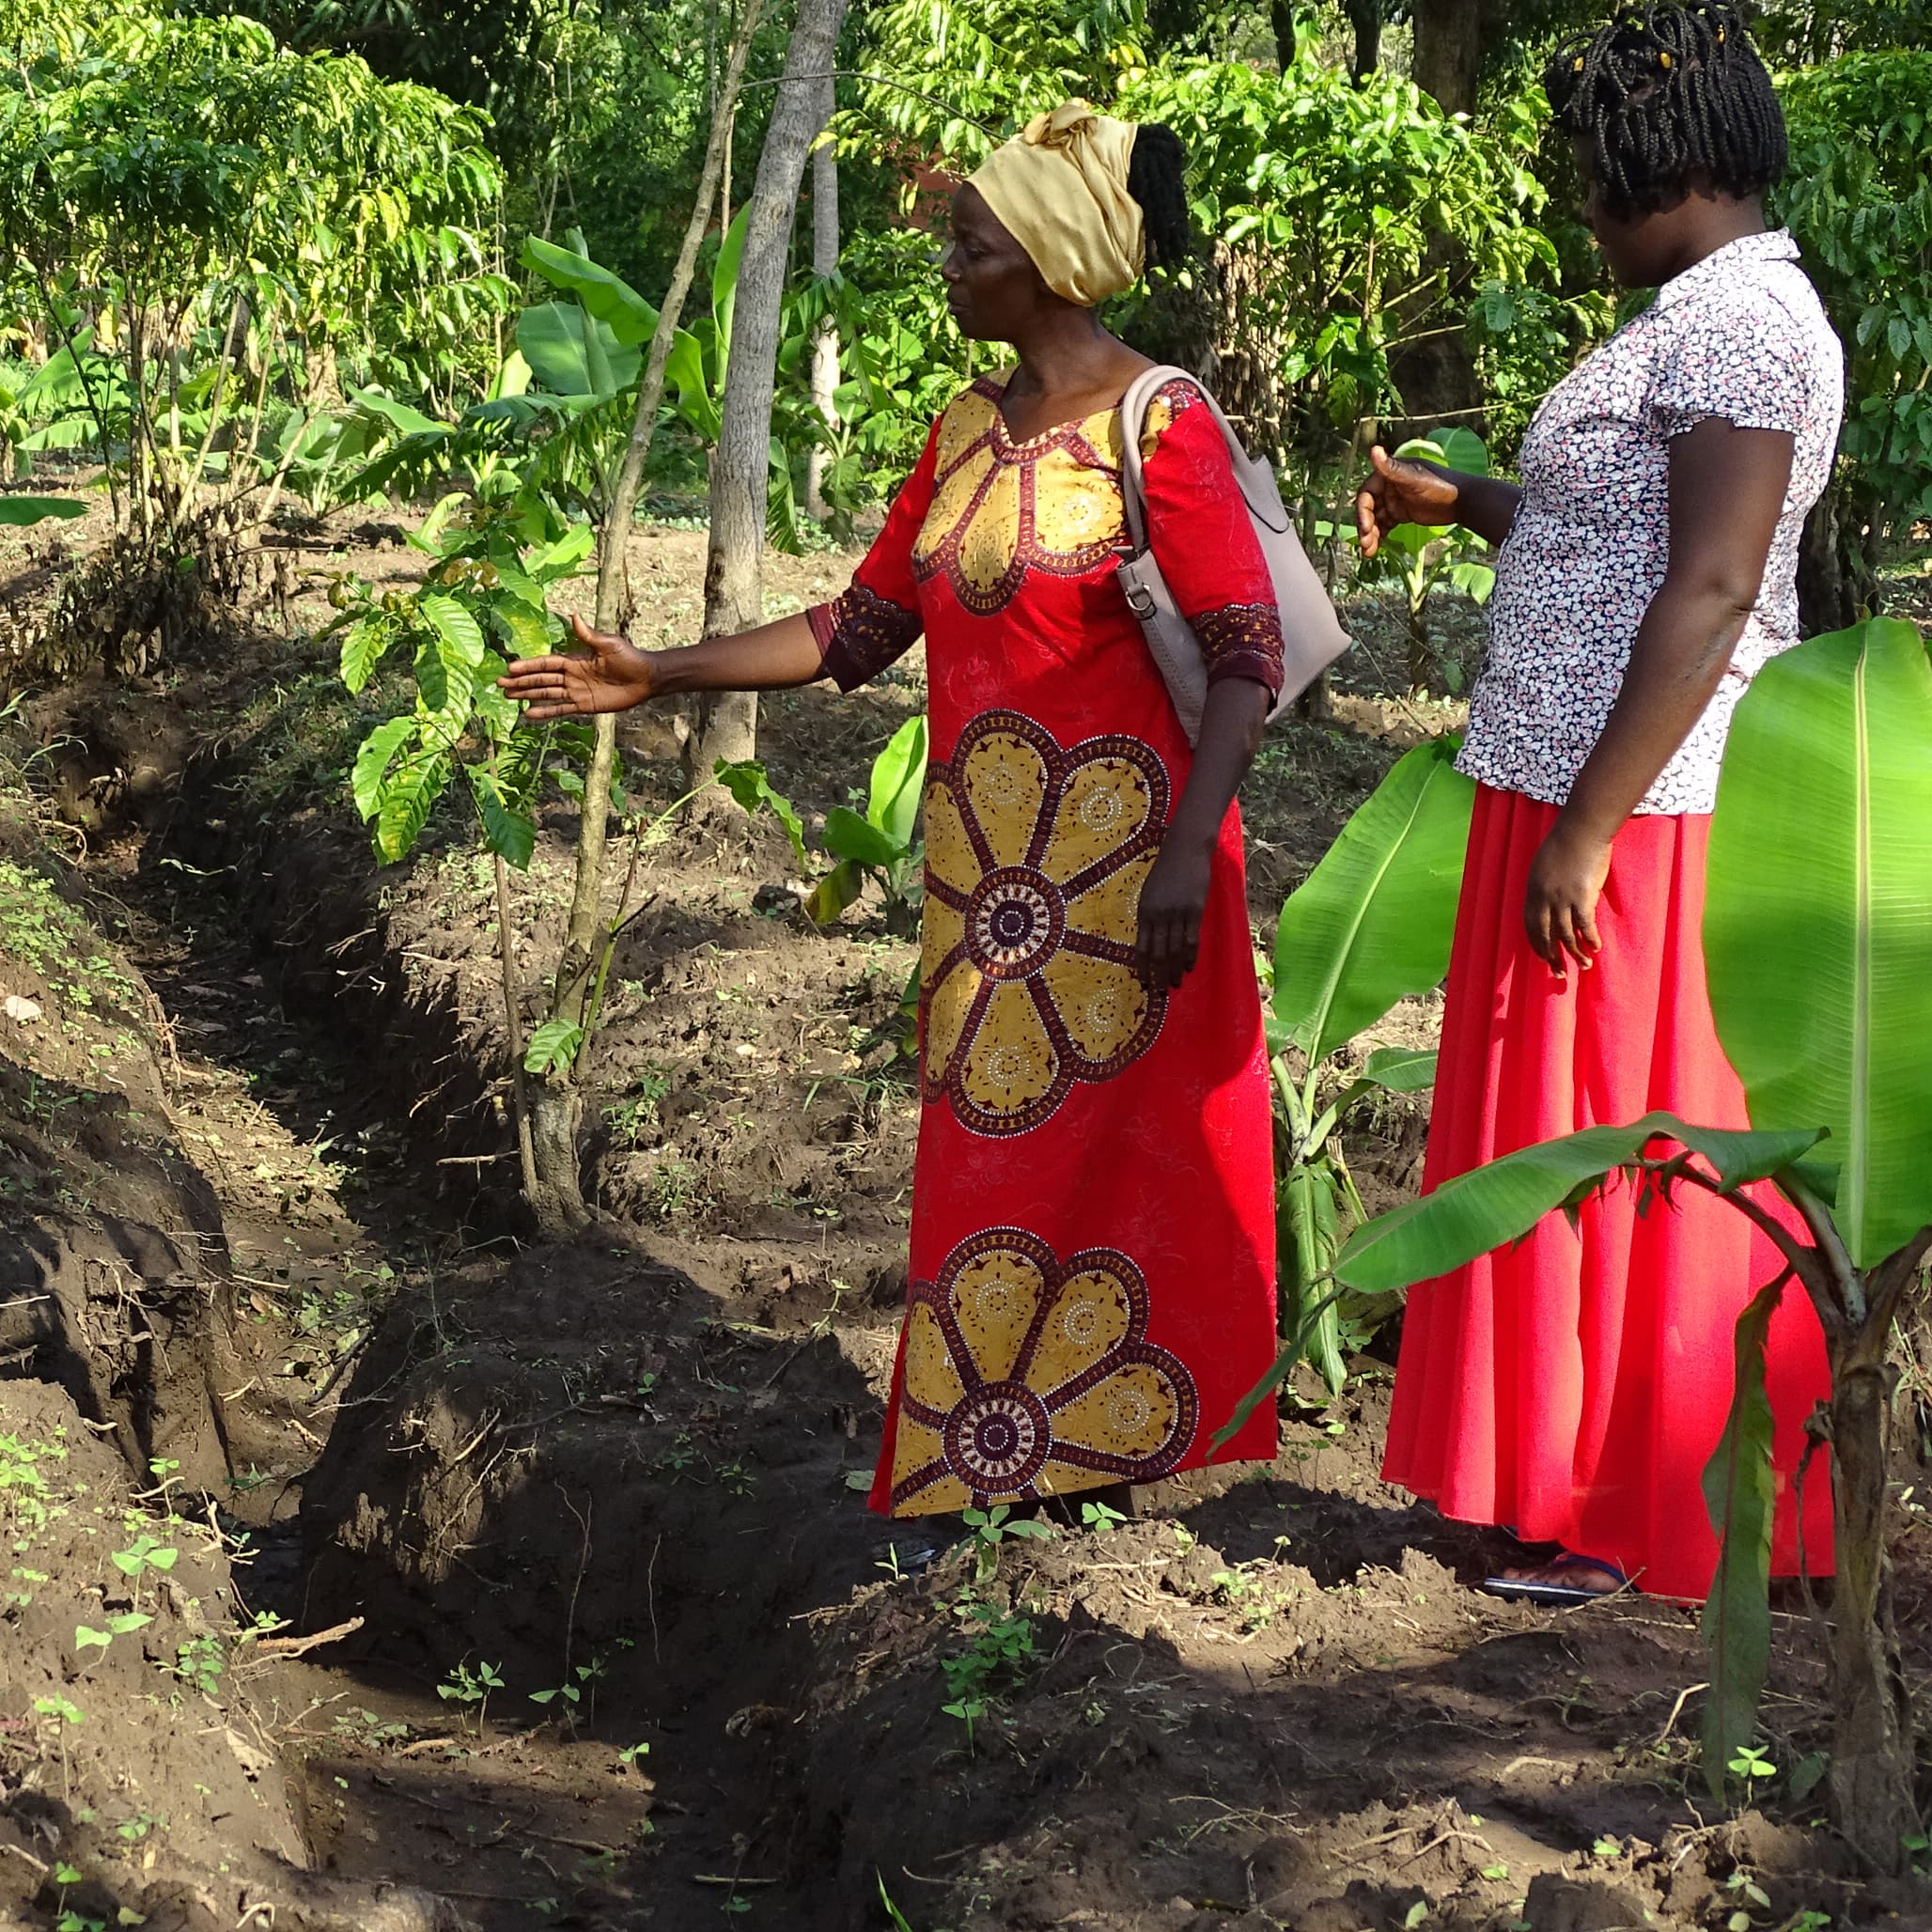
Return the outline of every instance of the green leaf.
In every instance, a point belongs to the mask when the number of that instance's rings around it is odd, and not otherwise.
[[[770,786],[763,764],[755,760],[732,763],[720,759],[714,770],[713,776],[747,813],[756,814],[761,806],[771,810],[785,828],[801,868],[809,866],[802,824],[792,803]]]
[[[1408,752],[1349,821],[1328,852],[1282,910],[1275,952],[1275,1014],[1313,1064],[1386,1014],[1399,997],[1433,989],[1446,970],[1474,794],[1473,782],[1454,770],[1455,742],[1440,739]]]
[[[534,850],[536,830],[533,818],[516,810],[506,797],[496,775],[480,766],[469,766],[466,771],[481,821],[487,849],[521,871],[527,869]]]
[[[653,335],[659,320],[659,311],[622,278],[585,257],[534,236],[526,239],[521,263],[567,293],[574,296],[585,311],[607,327],[615,342],[625,347],[644,344]]]
[[[531,1036],[527,1045],[524,1064],[526,1071],[540,1074],[569,1070],[584,1041],[584,1029],[580,1024],[562,1018],[554,1018],[540,1024]]]
[[[1431,439],[1442,451],[1442,459],[1448,467],[1472,475],[1487,476],[1489,472],[1488,453],[1483,439],[1468,428],[1457,426],[1437,430]]]
[[[1437,1277],[1528,1233],[1549,1211],[1585,1195],[1596,1184],[1633,1161],[1653,1139],[1672,1140],[1704,1158],[1725,1192],[1790,1169],[1821,1137],[1818,1131],[1733,1131],[1697,1128],[1665,1112],[1655,1112],[1628,1126],[1594,1128],[1521,1149],[1446,1182],[1439,1190],[1377,1218],[1352,1234],[1335,1259],[1334,1277],[1350,1287],[1372,1293],[1387,1292]]]
[[[459,600],[444,592],[424,592],[418,600],[420,613],[435,633],[443,659],[453,682],[460,673],[473,672],[481,661],[485,648],[484,635],[475,615]]]
[[[848,807],[837,806],[827,812],[823,835],[826,848],[840,859],[882,869],[892,866],[901,853],[886,834]]]
[[[394,623],[384,615],[372,614],[359,619],[345,631],[339,649],[339,671],[343,683],[351,693],[359,693],[388,649],[396,633]]]
[[[1911,625],[1877,618],[1851,630],[1815,639],[1775,658],[1755,677],[1733,718],[1710,836],[1704,937],[1710,998],[1721,1043],[1744,1083],[1752,1123],[1762,1129],[1824,1128],[1831,1137],[1804,1177],[1829,1199],[1855,1266],[1871,1267],[1932,1222],[1932,1025],[1927,1025],[1927,989],[1932,983],[1932,661]]]
[[[528,605],[512,598],[492,604],[490,613],[491,623],[507,645],[511,655],[519,659],[549,655],[553,640],[542,616]]]
[[[148,1613],[132,1612],[116,1614],[108,1619],[108,1629],[115,1635],[131,1634],[153,1623],[154,1617]]]
[[[867,818],[891,843],[896,852],[903,852],[911,842],[923,794],[928,755],[927,720],[923,713],[904,723],[872,764]]]
[[[84,1625],[77,1625],[74,1633],[74,1648],[77,1653],[82,1653],[90,1648],[97,1647],[105,1650],[111,1644],[112,1639],[108,1632],[95,1629]]]
[[[822,927],[832,926],[858,896],[863,885],[863,872],[855,863],[846,861],[834,866],[818,880],[805,902],[805,911],[814,923]]]
[[[641,352],[619,343],[609,329],[577,304],[549,303],[525,310],[517,322],[517,345],[542,387],[560,397],[600,398],[615,396],[636,384],[641,366]]]
[[[416,719],[403,715],[374,728],[363,742],[354,760],[351,774],[351,792],[360,818],[365,821],[374,817],[380,805],[383,777],[397,751],[417,728]]]
[[[17,495],[0,495],[0,526],[28,526],[49,519],[71,520],[84,516],[87,507],[86,504],[71,498]]]
[[[451,761],[445,754],[419,748],[405,758],[382,789],[375,818],[373,843],[380,861],[396,864],[413,849],[451,774]]]
[[[723,424],[720,398],[712,394],[706,376],[702,348],[695,336],[681,328],[677,335],[666,368],[667,382],[678,397],[679,413],[703,443],[715,444]]]
[[[1361,1078],[1392,1093],[1407,1093],[1426,1089],[1435,1083],[1438,1054],[1432,1050],[1413,1050],[1395,1048],[1381,1048],[1370,1052],[1363,1070]]]
[[[1210,1451],[1217,1451],[1235,1439],[1245,1426],[1261,1403],[1271,1398],[1294,1368],[1307,1353],[1317,1323],[1331,1311],[1344,1291],[1336,1286],[1302,1314],[1296,1329],[1281,1348],[1270,1371],[1238,1404],[1229,1421],[1210,1441]]]
[[[1307,1357],[1332,1394],[1340,1394],[1346,1380],[1346,1368],[1341,1356],[1336,1299],[1322,1292],[1335,1257],[1338,1237],[1335,1190],[1332,1174],[1324,1161],[1297,1165],[1283,1177],[1278,1208],[1278,1244],[1285,1296],[1298,1322],[1308,1326]]]
[[[548,584],[571,574],[591,553],[595,545],[595,534],[589,523],[572,523],[566,532],[553,542],[525,555],[525,567],[532,578],[539,584]]]
[[[723,238],[712,274],[712,300],[719,349],[719,386],[722,392],[728,359],[733,327],[736,290],[745,240],[749,209],[748,202],[736,215]]]
[[[176,1566],[179,1559],[179,1550],[164,1547],[148,1550],[145,1559],[149,1568],[164,1573],[171,1571]]]
[[[1725,1799],[1726,1768],[1755,1735],[1757,1707],[1768,1671],[1771,1633],[1768,1592],[1776,1486],[1773,1466],[1773,1418],[1767,1391],[1765,1349],[1768,1329],[1787,1280],[1784,1274],[1755,1294],[1735,1327],[1735,1387],[1725,1427],[1703,1477],[1703,1489],[1713,1528],[1721,1539],[1721,1558],[1703,1613],[1701,1630],[1709,1662],[1710,1681],[1703,1728],[1702,1759],[1706,1785],[1721,1804]]]

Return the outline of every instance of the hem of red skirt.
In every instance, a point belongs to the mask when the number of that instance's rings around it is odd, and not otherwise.
[[[1254,1426],[1242,1432],[1252,1440],[1247,1444],[1218,1453],[1207,1448],[1157,1473],[1138,1476],[1091,1471],[1091,1481],[1043,1492],[1030,1487],[1024,1490],[992,1493],[986,1499],[988,1506],[1048,1501],[1055,1497],[1073,1497],[1125,1482],[1138,1488],[1167,1481],[1198,1468],[1224,1469],[1242,1463],[1271,1463],[1279,1450],[1279,1425],[1270,1429],[1268,1447],[1253,1441]],[[867,1498],[867,1509],[888,1519],[904,1521],[958,1513],[956,1509],[895,1509],[891,1504],[889,1488],[882,1488],[883,1461]],[[885,1445],[888,1455],[892,1446],[890,1435]],[[979,1506],[976,1502],[963,1506]]]
[[[1435,1491],[1411,1482],[1384,1466],[1381,1481],[1403,1489],[1447,1519],[1475,1527],[1498,1529],[1524,1545],[1555,1544],[1573,1554],[1613,1565],[1627,1576],[1632,1588],[1644,1595],[1699,1604],[1708,1596],[1708,1580],[1701,1590],[1665,1589],[1644,1582],[1647,1566],[1613,1554],[1572,1548],[1561,1534],[1541,1534],[1502,1521],[1496,1515],[1472,1515],[1444,1504]],[[1835,1566],[1820,1569],[1807,1565],[1801,1572],[1795,1557],[1781,1557],[1774,1551],[1769,1575],[1776,1580],[1797,1581],[1802,1573],[1815,1582],[1830,1581],[1835,1574]]]

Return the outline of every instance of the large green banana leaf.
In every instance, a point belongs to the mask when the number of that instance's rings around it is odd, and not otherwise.
[[[1581,1201],[1610,1174],[1635,1159],[1653,1139],[1674,1142],[1702,1158],[1725,1192],[1771,1176],[1799,1161],[1820,1138],[1818,1130],[1771,1131],[1708,1130],[1687,1124],[1666,1112],[1655,1112],[1626,1127],[1598,1127],[1526,1147],[1458,1176],[1355,1230],[1335,1259],[1333,1278],[1349,1287],[1367,1292],[1389,1292],[1437,1277],[1526,1234],[1554,1208]]]
[[[1453,769],[1457,740],[1443,738],[1411,749],[1393,768],[1282,911],[1275,951],[1274,1017],[1313,1065],[1383,1016],[1399,998],[1436,987],[1446,971],[1474,795],[1474,783]]]
[[[1737,708],[1723,763],[1710,845],[1704,939],[1711,1000],[1721,1041],[1745,1085],[1752,1122],[1760,1129],[1825,1128],[1830,1135],[1802,1172],[1830,1200],[1855,1265],[1874,1266],[1932,1221],[1932,663],[1915,629],[1898,620],[1875,620],[1800,646],[1765,666]]]
[[[538,273],[556,288],[573,296],[590,315],[608,325],[619,345],[637,346],[648,341],[656,328],[660,312],[623,279],[581,253],[532,236],[524,243],[521,264]]]
[[[867,818],[887,836],[895,848],[901,850],[911,845],[921,803],[928,756],[927,718],[923,713],[906,721],[875,760],[871,770]]]
[[[617,340],[609,326],[575,303],[545,303],[523,311],[516,327],[517,347],[544,388],[560,397],[609,398],[637,382],[643,352]]]

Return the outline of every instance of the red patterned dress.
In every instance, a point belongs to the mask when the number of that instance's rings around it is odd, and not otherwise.
[[[1231,807],[1220,835],[1196,967],[1174,994],[1145,992],[1132,969],[1138,896],[1192,767],[1189,742],[1114,576],[1123,536],[1117,411],[1105,412],[1015,443],[1001,413],[1002,382],[986,378],[949,405],[848,592],[811,614],[828,674],[849,691],[927,637],[930,744],[921,992],[922,1117],[914,1177],[908,1302],[871,1506],[904,1517],[1159,1478],[1208,1460],[1208,1441],[1270,1363],[1275,1346],[1270,1102],[1245,895],[1239,814]],[[1281,684],[1281,635],[1270,586],[1213,419],[1191,386],[1172,383],[1149,410],[1142,447],[1156,559],[1208,652],[1211,675]],[[1223,1455],[1270,1457],[1276,1426],[1266,1406]]]

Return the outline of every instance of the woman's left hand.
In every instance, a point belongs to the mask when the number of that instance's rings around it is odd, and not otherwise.
[[[1173,991],[1195,964],[1211,875],[1212,846],[1175,836],[1172,828],[1140,892],[1135,967],[1141,985],[1149,991]]]
[[[1602,944],[1596,920],[1597,906],[1611,865],[1611,842],[1567,828],[1560,821],[1542,843],[1530,868],[1523,920],[1531,946],[1558,976],[1565,976],[1571,957],[1585,971],[1592,965]]]

